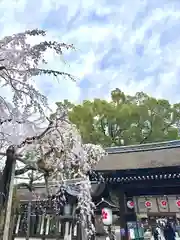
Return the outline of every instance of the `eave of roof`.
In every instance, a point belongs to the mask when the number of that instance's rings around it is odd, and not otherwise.
[[[180,140],[172,140],[174,141],[158,142],[143,144],[134,145],[111,147],[105,148],[106,152],[109,154],[114,154],[125,153],[134,152],[151,151],[163,149],[178,148],[180,148]]]
[[[174,166],[175,167],[180,166],[180,140],[174,140],[176,141],[161,142],[146,144],[129,146],[117,147],[106,148],[108,155],[101,159],[97,166],[95,170],[99,171],[112,170],[125,170],[145,168],[145,169],[154,168]]]

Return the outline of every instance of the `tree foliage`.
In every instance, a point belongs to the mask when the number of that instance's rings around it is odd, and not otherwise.
[[[58,70],[42,68],[48,63],[45,58],[45,54],[47,50],[54,51],[57,55],[62,55],[64,49],[73,49],[73,46],[53,41],[43,41],[36,44],[31,44],[27,41],[29,37],[46,37],[46,31],[36,29],[6,37],[0,40],[0,81],[1,87],[7,87],[13,100],[9,103],[6,98],[0,97],[0,147],[2,151],[6,150],[7,159],[1,182],[2,192],[6,198],[9,192],[10,181],[14,173],[13,164],[16,159],[25,163],[25,167],[15,172],[15,174],[21,174],[31,169],[43,172],[47,185],[49,179],[59,181],[59,187],[61,187],[65,180],[74,179],[76,183],[80,185],[80,189],[77,197],[79,202],[78,207],[80,211],[79,218],[86,229],[89,236],[95,231],[91,220],[93,212],[93,205],[91,197],[91,185],[88,177],[88,173],[104,155],[105,151],[99,146],[91,144],[83,144],[78,130],[69,120],[64,106],[58,107],[57,111],[51,119],[46,118],[45,109],[49,108],[48,104],[48,100],[36,87],[33,81],[37,76],[45,75],[60,76],[67,77],[73,80],[75,79],[69,74]],[[46,126],[42,128],[38,128],[35,120],[31,121],[29,119],[34,113],[38,114],[45,122]],[[6,229],[5,233],[8,237],[8,225],[6,224]],[[10,216],[9,208],[6,215]]]
[[[79,190],[77,195],[78,203],[77,208],[80,208],[79,218],[84,227],[88,236],[94,234],[95,229],[91,221],[94,207],[91,196],[91,185],[88,174],[105,154],[104,150],[101,146],[92,144],[83,144],[80,134],[75,125],[71,123],[68,118],[68,115],[64,109],[64,107],[59,107],[51,119],[47,128],[39,135],[25,140],[22,144],[25,148],[24,155],[27,151],[26,160],[26,164],[34,167],[34,168],[45,172],[48,186],[48,181],[55,181],[59,188],[63,185],[69,188],[66,184],[67,180],[71,180],[75,181],[74,190],[79,184]],[[61,192],[56,195],[56,205],[58,201],[64,201],[64,196]],[[56,215],[60,209],[56,207]],[[49,190],[49,192],[49,198],[51,195]]]
[[[77,127],[80,131],[84,143],[89,143],[100,144],[107,147],[111,146],[115,146],[137,144],[152,142],[173,140],[178,138],[178,128],[180,121],[180,103],[171,105],[168,100],[153,98],[142,92],[138,92],[133,96],[127,95],[117,88],[111,92],[111,101],[108,101],[100,99],[95,99],[92,101],[86,100],[81,104],[75,105],[66,100],[56,103],[59,106],[65,106],[68,110],[70,119]]]
[[[61,76],[69,78],[73,80],[75,79],[69,74],[56,69],[50,69],[46,68],[48,61],[45,56],[46,51],[53,51],[58,55],[62,55],[64,49],[74,49],[73,45],[69,45],[64,43],[59,43],[55,41],[47,41],[46,31],[36,29],[34,30],[30,30],[10,36],[7,36],[0,40],[0,80],[1,94],[3,88],[10,96],[12,100],[10,103],[3,95],[0,95],[0,139],[1,147],[8,147],[9,145],[16,144],[24,139],[25,137],[35,135],[38,131],[35,120],[30,121],[31,116],[35,113],[41,117],[45,116],[44,112],[48,107],[48,100],[37,88],[34,80],[39,76],[47,75],[55,77]],[[39,37],[43,39],[42,41],[38,41]],[[30,38],[35,40],[30,43]],[[36,44],[32,42],[36,42]]]
[[[24,153],[26,153],[26,163],[30,165],[32,164],[34,168],[46,171],[51,177],[51,173],[53,175],[55,180],[63,181],[63,180],[86,177],[87,174],[97,163],[105,154],[105,151],[99,145],[89,144],[83,144],[82,141],[81,136],[75,125],[71,123],[65,110],[59,107],[56,112],[54,117],[50,120],[48,126],[41,134],[31,138],[26,139],[22,144],[22,148],[24,148]]]
[[[34,29],[36,30],[30,30],[10,36],[7,36],[0,40],[0,61],[1,65],[0,70],[0,85],[1,89],[0,98],[0,150],[7,153],[4,154],[8,156],[7,152],[13,152],[13,158],[7,156],[6,165],[3,171],[0,188],[2,193],[7,197],[9,183],[10,183],[12,168],[12,163],[14,160],[14,156],[18,154],[19,150],[22,149],[22,145],[25,147],[28,137],[33,137],[44,130],[36,124],[38,123],[35,119],[31,119],[32,115],[36,114],[40,119],[45,120],[45,111],[48,107],[48,100],[37,88],[35,82],[35,77],[44,75],[55,76],[55,77],[62,76],[73,78],[70,74],[58,70],[45,68],[48,62],[44,55],[48,51],[54,51],[56,54],[61,56],[63,53],[63,49],[73,49],[72,45],[61,43],[54,41],[48,41],[46,37],[46,32],[43,30]],[[26,167],[22,169],[21,173],[26,172],[29,168],[26,163]],[[36,43],[30,43],[29,38],[34,38]],[[8,99],[4,93],[5,90],[10,95]],[[43,40],[39,42],[38,37]]]

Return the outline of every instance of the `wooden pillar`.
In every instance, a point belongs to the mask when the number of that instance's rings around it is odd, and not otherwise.
[[[126,214],[126,208],[127,210],[126,203],[125,194],[123,190],[122,189],[119,192],[118,196],[119,198],[120,217],[120,227],[121,231],[120,232],[121,236],[121,240],[128,240],[128,231],[127,227]],[[124,232],[124,234],[121,233]]]
[[[82,229],[83,231],[81,223],[79,221],[77,224],[77,240],[82,240]]]
[[[30,193],[30,198],[28,204],[27,219],[27,227],[26,240],[29,240],[30,236],[31,224],[31,219],[32,203],[33,198],[32,200],[32,193],[33,183],[34,177],[33,172],[32,170],[31,174],[29,186],[29,187],[28,191],[29,190],[31,194]]]

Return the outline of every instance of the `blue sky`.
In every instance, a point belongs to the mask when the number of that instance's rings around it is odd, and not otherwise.
[[[167,98],[172,102],[180,102],[180,25],[180,0],[97,0],[99,1],[91,0],[35,0],[1,0],[0,11],[0,28],[1,36],[8,35],[28,29],[33,28],[38,28],[47,29],[49,38],[76,45],[76,52],[66,53],[64,57],[67,63],[63,63],[62,59],[51,54],[47,55],[49,62],[49,66],[57,70],[68,71],[77,77],[77,81],[73,82],[69,80],[62,80],[58,83],[53,79],[48,78],[38,79],[37,86],[41,91],[48,96],[51,102],[57,101],[66,98],[74,102],[78,102],[88,98],[91,99],[94,97],[109,98],[109,92],[114,88],[118,87],[126,93],[133,94],[138,91],[144,91],[154,96],[159,97]]]

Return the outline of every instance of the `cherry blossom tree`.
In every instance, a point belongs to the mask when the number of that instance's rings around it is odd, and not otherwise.
[[[53,41],[43,41],[33,45],[28,42],[28,37],[42,37],[46,38],[46,32],[41,30],[32,30],[6,37],[0,40],[0,81],[1,87],[7,87],[12,98],[11,102],[0,94],[0,147],[2,156],[9,154],[9,160],[7,159],[3,174],[3,183],[8,190],[13,185],[7,186],[13,179],[12,175],[9,175],[13,172],[12,159],[19,160],[25,164],[23,168],[16,170],[15,174],[21,174],[31,169],[44,174],[48,192],[48,181],[56,181],[59,185],[59,187],[66,184],[68,180],[73,180],[81,187],[78,196],[78,206],[80,209],[79,219],[86,229],[88,237],[95,231],[91,221],[94,206],[91,199],[91,187],[88,174],[105,154],[104,150],[99,146],[91,144],[83,144],[79,132],[69,120],[65,109],[58,108],[53,119],[48,119],[45,115],[44,110],[49,108],[47,98],[39,92],[33,80],[35,77],[43,75],[61,76],[74,79],[70,74],[55,70],[43,68],[48,62],[45,58],[45,52],[48,50],[55,51],[57,55],[62,55],[64,49],[74,49],[73,45],[69,45]],[[38,121],[30,117],[35,114],[39,116]],[[8,227],[7,225],[7,231],[5,239],[7,239]],[[11,164],[11,171],[8,169]],[[6,154],[3,150],[7,150]]]
[[[22,144],[23,150],[21,150],[26,157],[26,164],[46,173],[48,177],[47,181],[54,181],[56,188],[58,184],[60,188],[63,184],[64,188],[68,187],[68,182],[73,180],[76,186],[79,185],[79,190],[77,196],[78,200],[78,204],[77,208],[80,210],[79,219],[84,226],[87,236],[89,236],[93,234],[95,230],[91,220],[93,215],[94,205],[91,196],[91,184],[88,175],[97,164],[101,158],[105,156],[105,151],[99,146],[91,144],[83,144],[81,138],[80,134],[75,125],[72,124],[69,120],[65,109],[58,108],[54,118],[50,120],[49,125],[41,134],[35,137],[26,139]],[[52,192],[48,192],[49,195],[53,194],[53,190],[51,186]]]
[[[1,89],[0,100],[0,139],[1,147],[7,146],[19,142],[24,138],[24,133],[22,137],[20,132],[25,131],[29,137],[29,134],[34,135],[37,131],[37,122],[29,121],[30,116],[35,113],[39,113],[42,118],[44,115],[44,110],[48,108],[48,101],[46,97],[40,93],[36,87],[34,79],[38,76],[45,75],[49,75],[57,77],[60,76],[71,78],[73,80],[75,79],[68,73],[45,68],[48,62],[45,57],[45,53],[48,51],[55,51],[55,53],[61,56],[63,53],[63,49],[74,49],[73,45],[70,45],[53,41],[46,41],[39,42],[37,38],[47,38],[45,31],[36,29],[37,30],[27,31],[9,36],[5,37],[0,40],[0,85]],[[1,95],[4,90],[11,95],[12,102],[8,102],[6,98]],[[38,44],[30,44],[28,40],[33,37],[37,39]],[[11,130],[13,131],[13,135],[8,133],[10,126],[15,126]],[[44,68],[40,68],[42,65]]]
[[[39,119],[44,122],[45,117],[44,110],[48,108],[48,102],[46,97],[40,93],[36,86],[35,81],[36,77],[44,75],[50,75],[56,77],[61,76],[71,78],[73,81],[73,77],[70,74],[63,72],[45,68],[48,62],[45,57],[45,53],[48,51],[55,51],[56,54],[61,56],[63,52],[63,49],[73,49],[73,45],[68,45],[63,43],[59,43],[55,41],[47,41],[46,31],[36,29],[35,30],[27,31],[9,36],[7,36],[0,40],[0,146],[1,156],[8,155],[1,179],[1,203],[4,204],[4,197],[10,199],[12,194],[9,192],[10,187],[10,179],[13,183],[13,169],[16,165],[14,160],[18,160],[17,153],[19,148],[19,144],[28,136],[35,136],[37,133],[42,131],[41,126],[38,127]],[[29,38],[34,38],[43,38],[43,41],[36,41],[39,43],[33,44],[29,43]],[[8,239],[8,225],[9,224],[5,224],[7,232],[5,231],[3,239]],[[38,121],[32,120],[32,114],[38,116]],[[7,223],[9,222],[10,215],[7,211]],[[26,171],[29,166],[25,166],[21,171]],[[8,206],[8,210],[10,210],[9,205]]]

